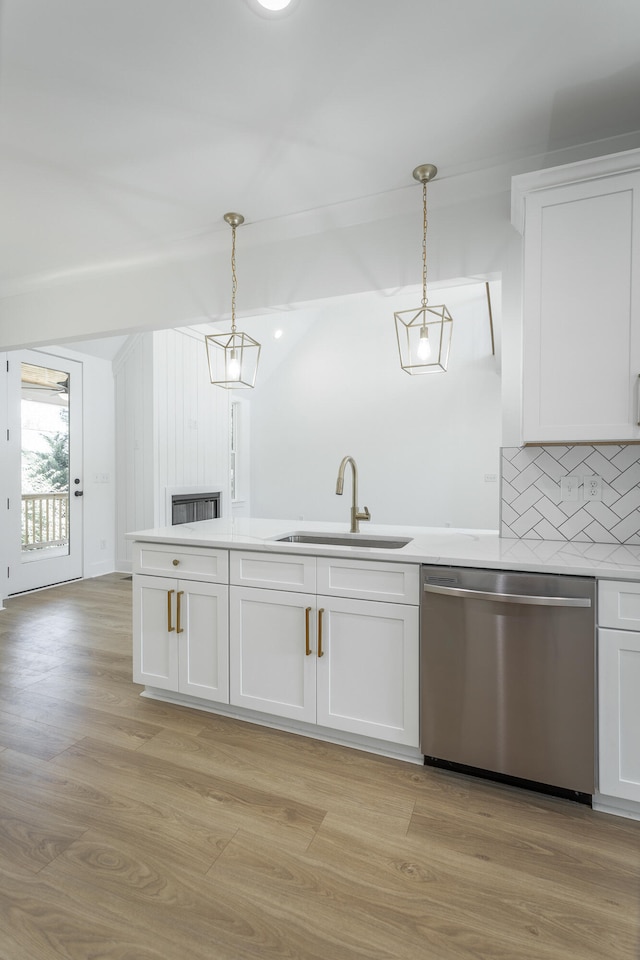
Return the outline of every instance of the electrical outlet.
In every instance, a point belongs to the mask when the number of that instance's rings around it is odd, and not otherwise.
[[[584,476],[583,484],[584,490],[584,497],[585,501],[602,501],[602,478],[595,475]]]
[[[561,501],[571,501],[576,502],[579,498],[579,492],[580,480],[579,476],[569,475],[561,478]]]
[[[498,477],[497,474],[493,473],[488,473],[484,474],[484,482],[489,483],[497,482]]]

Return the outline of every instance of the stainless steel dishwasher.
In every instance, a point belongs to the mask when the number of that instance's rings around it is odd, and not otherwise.
[[[582,577],[435,566],[422,566],[421,653],[421,746],[425,762],[516,781],[590,803],[595,787],[596,714],[595,707],[595,580]]]

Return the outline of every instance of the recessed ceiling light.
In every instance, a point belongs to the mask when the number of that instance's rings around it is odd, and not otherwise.
[[[284,9],[290,4],[291,0],[258,0],[259,4],[264,8],[271,11],[279,11]]]
[[[276,340],[281,338],[283,334],[283,330],[282,329],[278,329],[274,331],[273,336]]]

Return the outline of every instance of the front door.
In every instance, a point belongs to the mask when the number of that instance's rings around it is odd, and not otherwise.
[[[82,577],[82,521],[82,363],[38,351],[16,351],[8,354],[9,479],[8,522],[10,544],[8,594],[14,594]]]

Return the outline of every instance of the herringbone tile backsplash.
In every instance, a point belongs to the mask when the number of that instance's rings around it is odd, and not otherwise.
[[[640,445],[577,445],[559,446],[501,448],[501,536],[507,538],[534,539],[603,543],[640,544]],[[561,477],[569,475],[581,478],[596,475],[602,478],[602,501],[585,501],[581,483],[577,501],[561,501]]]

